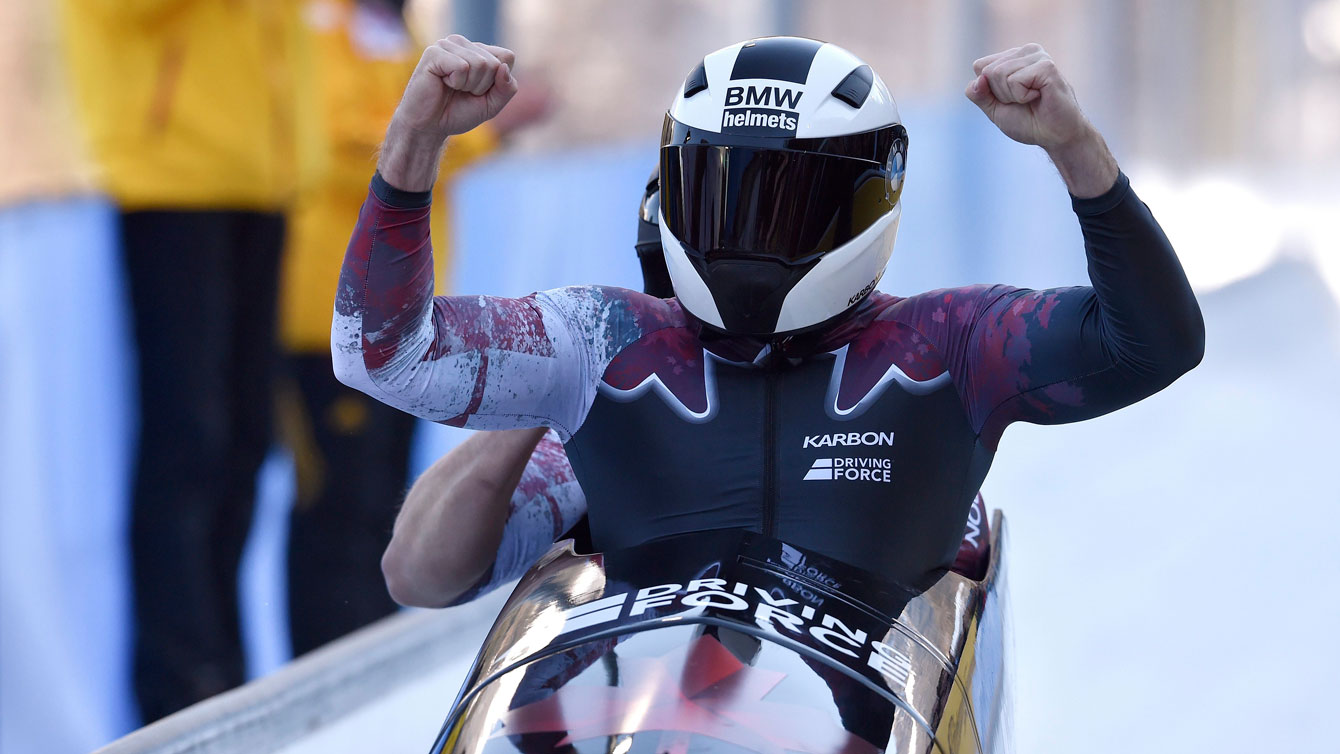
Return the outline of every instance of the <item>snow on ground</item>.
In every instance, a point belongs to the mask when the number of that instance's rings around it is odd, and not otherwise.
[[[1340,648],[1326,637],[1339,615],[1329,582],[1339,563],[1335,530],[1337,504],[1335,427],[1340,424],[1336,374],[1340,365],[1340,322],[1335,304],[1313,266],[1288,258],[1241,282],[1201,297],[1209,335],[1204,364],[1160,395],[1102,419],[1064,427],[1015,426],[1008,431],[984,491],[989,505],[1005,509],[1010,521],[1015,661],[1017,749],[1022,752],[1062,752],[1327,750],[1333,747],[1324,712],[1340,670]]]

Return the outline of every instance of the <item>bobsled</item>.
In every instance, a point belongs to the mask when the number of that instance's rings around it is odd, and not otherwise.
[[[491,630],[431,750],[438,754],[681,754],[696,752],[965,754],[1004,751],[1010,739],[1006,674],[1004,519],[995,512],[983,562],[968,575],[948,571],[926,591],[917,592],[799,546],[739,529],[675,535],[619,551],[578,555],[569,541],[556,544],[518,583]]]

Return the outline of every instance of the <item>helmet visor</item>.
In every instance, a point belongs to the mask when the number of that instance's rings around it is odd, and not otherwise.
[[[895,207],[901,187],[903,158],[901,150],[895,151],[888,164],[829,154],[749,147],[694,144],[666,146],[661,149],[661,203],[667,227],[691,252],[709,261],[725,258],[764,258],[801,265],[845,244]]]

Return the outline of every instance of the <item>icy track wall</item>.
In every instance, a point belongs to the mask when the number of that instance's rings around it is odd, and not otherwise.
[[[188,708],[102,748],[97,754],[240,754],[330,752],[426,752],[452,702],[480,644],[511,586],[472,604],[446,611],[414,611],[392,616],[292,662],[271,675]]]

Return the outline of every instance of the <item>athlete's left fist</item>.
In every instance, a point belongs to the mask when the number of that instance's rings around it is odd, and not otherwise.
[[[1039,146],[1049,150],[1068,145],[1092,134],[1093,129],[1081,110],[1069,82],[1064,79],[1050,55],[1039,44],[1031,43],[980,58],[973,63],[975,77],[968,85],[965,93],[1005,135],[1018,142]]]

